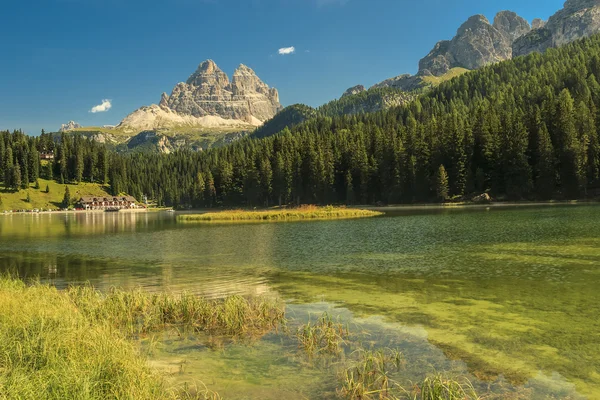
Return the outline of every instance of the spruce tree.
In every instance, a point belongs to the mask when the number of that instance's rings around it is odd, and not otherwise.
[[[71,198],[70,191],[68,186],[65,186],[65,190],[63,199],[62,203],[62,207],[65,208],[69,208],[69,207],[71,204]]]
[[[440,165],[436,174],[435,180],[436,184],[436,188],[435,189],[437,197],[439,201],[444,202],[448,199],[449,189],[448,176],[444,165]]]
[[[16,192],[17,191],[22,187],[22,178],[19,163],[16,163],[12,169],[12,182],[13,188]]]
[[[556,175],[555,168],[555,158],[554,151],[549,132],[544,122],[542,124],[538,132],[536,151],[537,155],[537,162],[534,168],[535,180],[535,192],[537,197],[545,200],[550,199],[554,196],[555,188]]]

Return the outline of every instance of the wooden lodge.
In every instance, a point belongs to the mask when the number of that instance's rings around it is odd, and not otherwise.
[[[131,196],[113,196],[109,197],[89,196],[83,196],[78,203],[80,208],[87,210],[109,210],[136,209],[138,208],[136,199]]]
[[[54,153],[52,152],[42,152],[44,153],[40,153],[40,160],[54,160]]]

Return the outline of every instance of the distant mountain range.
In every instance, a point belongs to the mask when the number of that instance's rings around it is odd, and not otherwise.
[[[317,115],[333,116],[377,111],[401,105],[412,100],[423,91],[475,69],[534,52],[541,52],[591,35],[600,31],[600,0],[568,0],[561,9],[546,22],[540,19],[529,22],[511,11],[500,11],[491,22],[481,14],[473,16],[460,26],[454,39],[440,41],[419,63],[419,72],[413,76],[407,74],[388,79],[368,89],[361,85],[350,88],[341,97],[317,109],[302,105],[294,105],[284,109],[280,104],[278,91],[261,81],[252,69],[241,64],[230,79],[212,60],[204,61],[185,83],[178,83],[170,95],[163,93],[159,104],[142,107],[129,115],[115,127],[83,127],[72,121],[61,126],[60,132],[78,132],[102,142],[112,144],[121,151],[151,151],[170,152],[179,148],[189,148],[200,150],[229,143],[253,132],[259,137],[269,136]]]
[[[471,70],[534,52],[541,52],[553,47],[557,47],[581,38],[590,36],[600,31],[600,0],[568,0],[561,9],[546,22],[540,19],[534,19],[531,24],[512,11],[502,11],[497,14],[492,24],[484,15],[474,15],[460,26],[455,37],[450,40],[443,40],[437,43],[427,56],[420,60],[418,73],[414,75],[405,74],[383,81],[373,87],[391,87],[409,91],[430,87]]]

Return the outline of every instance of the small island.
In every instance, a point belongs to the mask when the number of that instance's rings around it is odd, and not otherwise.
[[[232,210],[199,214],[181,215],[177,218],[181,221],[214,222],[251,222],[286,221],[309,220],[348,219],[382,216],[382,212],[352,208],[327,206],[328,207],[306,206],[295,208],[280,208],[265,210]]]

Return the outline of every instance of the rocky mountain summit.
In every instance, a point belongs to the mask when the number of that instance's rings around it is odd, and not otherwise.
[[[126,117],[117,128],[134,131],[182,127],[195,127],[214,130],[227,129],[251,130],[261,125],[282,109],[277,89],[271,88],[259,79],[252,69],[242,64],[235,71],[231,80],[211,59],[201,63],[195,72],[184,82],[177,84],[170,95],[163,93],[159,105],[142,107]]]
[[[494,63],[512,58],[513,42],[531,31],[531,25],[524,19],[511,11],[501,11],[495,16],[493,24],[484,15],[474,15],[460,26],[455,37],[450,40],[443,40],[437,43],[427,56],[420,60],[418,73],[416,75],[404,74],[384,81],[373,86],[377,88],[388,87],[411,91],[436,84],[458,75],[466,70],[476,69]],[[539,19],[535,21],[536,26],[543,26],[544,22]]]
[[[70,121],[66,124],[62,124],[60,130],[59,128],[59,132],[66,132],[81,128],[81,125],[77,123],[74,121]]]
[[[544,24],[538,25],[536,29],[516,40],[513,45],[513,52],[514,56],[524,55],[534,52],[542,52],[549,48],[560,46],[581,38],[590,36],[600,31],[600,0],[567,0],[564,5],[564,8],[549,18],[548,22]]]
[[[476,69],[489,64],[506,60],[512,58],[512,44],[518,38],[528,33],[531,29],[530,24],[515,13],[510,11],[502,11],[496,15],[493,25],[482,15],[476,15],[471,17],[459,28],[455,37],[451,40],[446,40],[438,42],[429,54],[419,62],[419,75],[430,75],[439,76],[444,74],[453,68],[459,67],[469,69]]]
[[[173,90],[170,96],[164,93],[161,100],[160,105],[183,115],[188,115],[196,117],[217,116],[226,119],[240,120],[253,125],[259,125],[271,118],[282,109],[277,89],[271,88],[259,79],[255,72],[250,68],[242,64],[235,70],[231,82],[225,73],[211,59],[203,62],[185,83],[179,83]]]
[[[363,92],[367,90],[366,89],[363,85],[357,85],[348,89],[343,93],[342,98],[355,95]]]
[[[542,52],[549,48],[557,47],[600,32],[600,0],[566,0],[564,7],[546,21],[539,18],[533,20],[531,24],[512,11],[501,11],[495,17],[493,23],[481,15],[471,16],[458,30],[454,39],[439,41],[425,58],[419,61],[419,72],[415,75],[404,74],[378,83],[375,87],[388,87],[411,91],[436,84],[456,76],[465,69],[471,70],[533,52]]]

